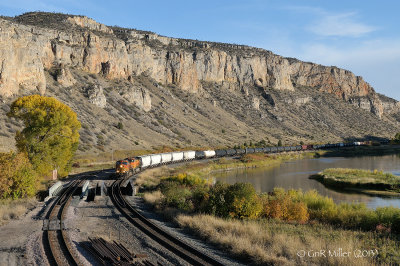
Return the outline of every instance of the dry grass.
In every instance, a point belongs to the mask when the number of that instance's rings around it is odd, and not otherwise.
[[[310,257],[306,255],[305,257],[300,257],[296,254],[301,250],[310,251],[329,250],[333,251],[341,248],[345,251],[354,251],[358,249],[362,249],[364,245],[359,239],[365,233],[335,229],[320,225],[298,225],[283,223],[272,221],[250,221],[228,220],[208,215],[197,215],[193,216],[183,215],[179,215],[176,219],[180,226],[186,228],[237,256],[245,259],[249,259],[252,263],[266,265],[371,265],[372,260],[365,258],[355,258],[353,253],[348,257],[322,256]]]
[[[163,198],[163,193],[162,195],[161,191],[157,190],[157,191],[150,192],[148,193],[144,193],[143,197],[145,201],[146,202],[151,204],[155,206],[156,205],[161,202]]]
[[[344,182],[354,184],[361,184],[359,185],[368,184],[381,184],[396,185],[400,185],[400,177],[396,176],[392,174],[381,171],[375,170],[373,171],[360,169],[342,168],[330,168],[323,170],[320,174],[324,176],[324,178],[333,180],[331,182],[339,182],[337,183]]]
[[[95,163],[81,164],[80,167],[73,167],[70,172],[69,175],[77,174],[85,172],[101,170],[113,168],[115,167],[115,162],[109,162],[107,163]]]
[[[33,198],[27,198],[29,199],[7,200],[1,200],[0,203],[0,225],[4,225],[12,220],[19,219],[31,209],[34,208],[37,203],[37,200]]]
[[[140,187],[145,188],[152,188],[156,186],[160,183],[160,178],[164,176],[168,176],[174,171],[173,169],[166,166],[161,166],[163,167],[152,168],[154,169],[148,169],[145,171],[140,173],[136,179],[135,183]]]

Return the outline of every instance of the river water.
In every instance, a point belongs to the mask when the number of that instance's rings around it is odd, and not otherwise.
[[[270,168],[238,169],[231,171],[213,173],[213,177],[217,180],[231,184],[238,182],[252,183],[258,192],[270,192],[275,187],[282,187],[286,189],[301,189],[305,191],[313,189],[317,190],[322,195],[331,197],[336,202],[364,202],[368,207],[373,208],[384,206],[391,206],[400,207],[400,198],[386,198],[375,196],[370,196],[357,193],[340,192],[327,188],[316,180],[309,179],[310,175],[317,173],[327,168],[355,168],[372,170],[376,169],[395,174],[400,176],[400,157],[396,155],[386,155],[384,156],[342,157],[331,157],[311,159],[304,159],[286,162],[278,166]]]

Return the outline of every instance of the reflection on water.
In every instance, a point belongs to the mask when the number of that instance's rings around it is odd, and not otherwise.
[[[381,206],[390,206],[400,207],[400,199],[383,198],[354,193],[343,193],[326,188],[315,180],[307,178],[311,175],[319,172],[327,168],[356,168],[372,170],[377,169],[392,173],[396,175],[400,175],[400,157],[395,155],[387,155],[385,156],[370,156],[349,158],[339,157],[328,158],[308,159],[287,162],[276,167],[264,169],[238,169],[233,171],[213,173],[214,179],[232,184],[236,182],[245,182],[253,184],[258,192],[269,192],[275,187],[282,187],[286,189],[301,189],[306,192],[311,189],[315,189],[321,194],[327,196],[332,197],[335,202],[365,202],[369,207],[374,208]]]

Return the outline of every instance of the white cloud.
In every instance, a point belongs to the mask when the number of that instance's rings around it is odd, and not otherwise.
[[[400,71],[400,39],[379,39],[361,42],[355,46],[336,46],[332,44],[316,43],[311,43],[303,45],[297,56],[299,59],[325,65],[332,65],[352,71],[356,75],[361,76],[376,89],[376,91],[400,100],[400,88],[398,78]]]
[[[337,64],[345,62],[358,62],[358,63],[367,61],[370,62],[382,62],[387,61],[400,60],[400,39],[379,39],[377,40],[372,40],[361,42],[355,46],[346,46],[342,47],[321,43],[308,43],[303,46],[301,57],[306,58],[313,61],[333,64]]]
[[[341,37],[359,37],[371,32],[375,31],[377,28],[362,23],[355,20],[356,15],[355,11],[350,13],[346,13],[330,15],[326,15],[321,18],[316,20],[313,25],[309,26],[308,30],[318,35],[328,37],[332,37],[336,36]]]

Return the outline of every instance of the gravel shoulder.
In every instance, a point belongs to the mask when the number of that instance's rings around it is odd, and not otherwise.
[[[11,265],[9,266],[18,265],[45,265],[46,263],[42,258],[41,240],[42,232],[42,220],[38,219],[37,216],[45,205],[42,201],[35,208],[31,210],[24,216],[17,220],[13,220],[7,224],[0,227],[0,265]]]

